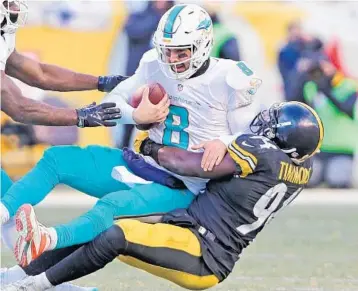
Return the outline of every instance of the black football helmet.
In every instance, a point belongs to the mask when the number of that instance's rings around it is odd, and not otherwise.
[[[256,134],[263,135],[275,142],[279,147],[295,161],[300,163],[312,156],[319,151],[324,135],[324,128],[321,120],[317,114],[312,108],[305,104],[300,102],[291,101],[291,102],[276,103],[267,110],[262,111],[255,117],[250,126],[251,131]]]

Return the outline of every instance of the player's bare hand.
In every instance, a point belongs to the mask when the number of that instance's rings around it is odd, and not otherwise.
[[[192,149],[196,150],[199,149],[204,149],[204,153],[202,158],[201,165],[204,171],[212,171],[214,167],[220,164],[226,154],[227,150],[227,148],[225,144],[220,140],[218,139],[214,139],[216,140],[208,141],[204,142],[197,145],[192,146]]]
[[[143,124],[160,123],[164,121],[168,115],[169,111],[170,100],[166,94],[160,102],[156,105],[151,103],[149,99],[149,88],[146,88],[143,92],[143,96],[139,106],[135,109],[133,113],[133,117],[134,121],[138,124]]]

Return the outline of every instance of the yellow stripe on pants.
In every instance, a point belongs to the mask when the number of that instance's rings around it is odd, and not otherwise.
[[[129,219],[124,219],[116,223],[123,231],[127,242],[133,244],[140,245],[151,248],[165,248],[171,250],[184,252],[195,258],[201,259],[201,252],[200,243],[195,235],[190,230],[176,226],[167,224],[148,224]],[[218,278],[212,274],[202,276],[178,270],[167,268],[146,262],[132,256],[121,256],[117,258],[127,264],[146,271],[154,275],[168,280],[184,288],[195,290],[203,290],[214,286],[219,282]],[[168,260],[173,259],[168,257]]]

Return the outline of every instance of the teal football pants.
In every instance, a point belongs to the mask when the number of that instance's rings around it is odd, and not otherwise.
[[[115,217],[146,215],[167,212],[177,208],[186,208],[195,196],[188,190],[176,190],[155,183],[143,185],[137,185],[131,189],[125,184],[113,179],[110,175],[114,166],[126,166],[121,150],[107,147],[93,146],[82,148],[75,146],[56,146],[46,150],[43,157],[29,173],[11,187],[3,198],[2,202],[13,216],[21,205],[27,203],[35,205],[43,200],[55,186],[61,183],[72,187],[89,195],[100,199],[90,211],[69,223],[55,227],[58,237],[57,249],[90,241],[107,228],[111,226]]]
[[[2,198],[11,186],[13,182],[3,169],[1,167],[1,198]]]

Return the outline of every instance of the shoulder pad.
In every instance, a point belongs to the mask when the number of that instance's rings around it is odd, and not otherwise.
[[[267,153],[269,151],[275,151],[279,150],[278,148],[272,141],[265,137],[251,134],[244,134],[236,138],[236,140],[231,143],[228,148],[228,151],[232,159],[240,166],[242,173],[242,178],[254,172],[263,154]]]
[[[160,71],[160,68],[158,60],[158,55],[156,49],[152,49],[143,54],[143,55],[139,65],[138,70],[142,70],[144,72],[144,76],[147,80],[148,79],[159,71]]]
[[[236,63],[228,72],[226,77],[226,81],[228,85],[232,88],[236,90],[241,90],[245,88],[249,88],[254,90],[251,90],[251,94],[254,95],[259,87],[260,87],[262,83],[261,79],[257,78],[256,74],[249,68],[245,62],[239,61],[241,62]]]
[[[226,81],[228,85],[232,90],[229,99],[230,107],[235,108],[242,107],[248,105],[252,103],[253,97],[262,84],[262,80],[258,78],[253,71],[247,66],[245,62],[237,62],[228,72],[226,77]]]
[[[143,54],[141,61],[141,63],[149,63],[156,62],[158,59],[158,55],[156,49],[152,49],[148,51]]]

